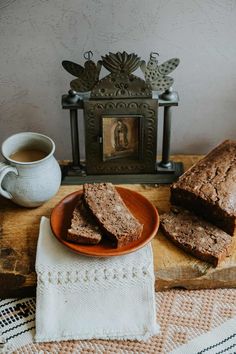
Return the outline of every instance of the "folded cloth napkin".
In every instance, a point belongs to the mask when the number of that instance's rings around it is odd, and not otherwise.
[[[159,327],[156,322],[153,261],[152,249],[150,244],[135,252],[118,257],[98,258],[82,256],[74,253],[59,243],[52,234],[49,221],[44,216],[41,220],[36,259],[37,285],[36,304],[36,331],[35,340],[39,342],[44,341],[56,341],[74,339],[90,339],[94,338],[107,339],[130,339],[145,340],[159,331]]]

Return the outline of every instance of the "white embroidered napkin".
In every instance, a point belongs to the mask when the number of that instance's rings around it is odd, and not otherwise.
[[[135,252],[124,256],[103,258],[86,257],[74,253],[59,243],[51,233],[50,225],[48,219],[44,217],[41,220],[36,259],[37,285],[36,306],[36,341],[54,341],[74,339],[90,339],[94,338],[107,339],[131,339],[144,340],[159,332],[159,327],[156,322],[153,260],[152,249],[150,244]]]

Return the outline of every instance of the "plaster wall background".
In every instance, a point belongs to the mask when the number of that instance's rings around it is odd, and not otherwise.
[[[0,0],[0,143],[11,134],[22,131],[34,131],[46,134],[54,139],[57,147],[56,158],[70,158],[71,154],[69,116],[68,112],[62,110],[60,105],[61,95],[68,91],[70,79],[74,78],[62,68],[61,61],[67,59],[83,64],[83,52],[93,50],[95,62],[108,52],[124,51],[134,52],[148,61],[150,51],[158,51],[160,63],[172,57],[179,57],[181,61],[180,65],[172,75],[175,80],[174,89],[178,90],[181,104],[173,110],[172,139],[171,149],[173,153],[205,153],[215,145],[226,138],[236,139],[236,36],[236,0],[230,0],[55,0]],[[158,148],[161,149],[162,111],[160,111]]]

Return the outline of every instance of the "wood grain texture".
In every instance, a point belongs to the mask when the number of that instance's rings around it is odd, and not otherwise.
[[[0,198],[0,297],[10,297],[30,295],[34,293],[36,284],[36,275],[34,269],[36,249],[40,219],[42,215],[49,217],[52,209],[60,200],[70,193],[83,188],[80,186],[62,186],[56,196],[39,208],[31,209],[20,207],[3,198]],[[236,244],[232,256],[226,259],[220,266],[216,268],[187,254],[175,246],[159,232],[152,242],[154,257],[154,262],[156,281],[156,290],[161,290],[176,287],[183,287],[189,289],[211,288],[224,287],[236,287]],[[137,191],[147,198],[157,207],[160,214],[169,210],[170,205],[169,200],[169,186],[165,185],[159,185],[155,186],[147,185],[124,185],[124,187]],[[199,160],[200,156],[175,156],[175,161],[179,160],[183,161],[186,169]]]

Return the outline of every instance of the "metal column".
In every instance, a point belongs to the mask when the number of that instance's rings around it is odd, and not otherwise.
[[[171,108],[170,106],[166,106],[165,108],[164,106],[164,113],[163,130],[163,134],[162,153],[162,159],[160,163],[160,166],[166,168],[170,168],[172,165],[169,159],[170,157],[170,148],[171,128]]]
[[[79,143],[78,124],[78,113],[77,109],[70,109],[70,116],[71,134],[72,148],[72,152],[73,166],[77,168],[80,167],[80,152]]]

